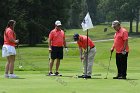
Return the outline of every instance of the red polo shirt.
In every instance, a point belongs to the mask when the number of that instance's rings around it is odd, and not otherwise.
[[[77,42],[78,46],[81,47],[86,50],[87,46],[87,36],[81,35],[79,35],[79,40]],[[94,44],[90,38],[88,36],[88,46],[90,46],[90,48],[94,47]]]
[[[7,27],[4,33],[4,45],[8,45],[15,46],[16,44],[10,41],[10,39],[14,39],[15,41],[16,37],[15,32],[9,27],[8,29]]]
[[[121,27],[120,30],[115,33],[114,37],[114,41],[113,48],[117,49],[116,50],[116,53],[122,53],[123,47],[124,49],[124,44],[125,40],[128,40],[128,33],[126,29]],[[129,47],[127,44],[126,49],[126,51],[129,52]]]
[[[50,32],[49,37],[50,41],[51,39],[51,46],[55,46],[60,47],[64,46],[65,35],[63,30],[60,30],[54,29]]]

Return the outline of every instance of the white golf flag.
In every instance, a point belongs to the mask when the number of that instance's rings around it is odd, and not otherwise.
[[[90,12],[88,12],[83,21],[81,24],[81,25],[83,29],[83,31],[87,31],[86,30],[94,27],[93,26],[89,13]]]

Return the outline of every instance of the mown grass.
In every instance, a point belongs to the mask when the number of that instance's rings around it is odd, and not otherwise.
[[[48,54],[48,50],[47,45],[43,45],[47,47],[20,47],[19,49],[20,53],[20,57],[18,53],[17,55],[15,65],[15,73],[21,78],[17,79],[9,79],[3,78],[4,71],[4,67],[6,60],[5,58],[0,58],[0,93],[94,93],[127,93],[138,93],[140,85],[140,72],[140,62],[139,64],[140,56],[139,58],[140,50],[139,48],[140,44],[140,38],[138,34],[137,37],[133,37],[129,39],[130,53],[129,52],[128,63],[128,73],[127,80],[113,80],[112,77],[117,75],[116,74],[117,70],[116,71],[115,58],[115,53],[113,53],[109,72],[108,79],[105,79],[109,60],[110,53],[110,49],[112,45],[113,41],[99,42],[95,42],[96,47],[97,51],[95,58],[93,69],[93,74],[92,79],[85,80],[83,79],[79,79],[74,76],[83,74],[82,73],[82,64],[80,61],[78,48],[76,44],[70,43],[68,45],[69,49],[68,53],[64,52],[64,58],[61,63],[60,69],[60,73],[64,74],[63,75],[62,77],[50,77],[45,75],[48,73],[48,61],[49,63]],[[113,38],[113,35],[115,32],[110,26],[108,32],[103,32],[103,28],[107,26],[96,26],[95,28],[90,30],[89,34],[93,41],[102,39]],[[66,31],[67,41],[73,41],[72,37],[74,33],[86,34],[87,33],[80,30],[81,29],[77,30],[73,29],[75,30],[68,30]],[[23,68],[19,70],[18,65],[19,61],[23,63]]]
[[[89,36],[93,41],[97,40],[108,39],[112,39],[114,35],[115,31],[114,30],[111,26],[110,24],[108,25],[98,25],[94,26],[94,28],[88,30],[89,34]],[[75,33],[82,34],[83,35],[87,35],[87,32],[82,30],[83,29],[73,29],[69,30],[64,30],[66,31],[65,35],[66,33],[66,38],[67,42],[72,41],[73,41],[73,38],[72,38]],[[136,24],[134,21],[133,26],[133,31],[134,33],[129,33],[130,37],[131,36],[135,36],[138,35],[139,37],[140,34],[139,33],[135,33],[136,30]],[[125,27],[128,31],[129,32],[129,24],[130,26],[129,22],[122,22],[121,25],[123,27]],[[107,31],[104,31],[105,28],[107,28]],[[139,26],[139,31],[140,29],[140,24]]]
[[[100,26],[96,26],[92,29],[90,29],[88,30],[89,34],[89,37],[93,40],[97,40],[102,39],[100,40],[104,39],[108,39],[113,38],[113,34],[116,32],[109,26],[103,25],[98,25]],[[66,36],[67,34],[66,39],[68,41],[72,41],[73,39],[73,35],[76,33],[84,35],[88,34],[86,33],[88,32],[81,30],[83,29],[74,29],[70,30],[66,30]],[[104,28],[105,28],[109,29],[105,32],[104,33]]]
[[[139,45],[140,38],[131,38],[130,40],[129,38],[130,51],[128,59],[128,75],[127,80],[113,80],[112,77],[116,75],[115,57],[115,53],[113,53],[108,79],[103,79],[106,77],[106,73],[109,59],[110,53],[109,51],[113,41],[101,42],[96,42],[97,53],[95,57],[95,60],[93,68],[93,74],[92,79],[85,80],[83,79],[78,79],[74,77],[77,75],[81,75],[82,73],[82,65],[79,58],[78,49],[77,47],[73,48],[69,48],[69,51],[67,55],[65,54],[60,67],[60,72],[64,75],[61,77],[49,77],[45,75],[48,73],[48,50],[47,48],[37,47],[20,48],[20,51],[22,58],[20,61],[23,63],[23,70],[25,71],[19,71],[21,70],[17,67],[18,65],[18,60],[16,60],[16,74],[19,75],[20,79],[7,79],[3,78],[4,71],[2,71],[5,64],[5,60],[6,59],[2,58],[0,66],[1,68],[0,75],[0,93],[92,93],[93,91],[96,93],[112,93],[112,91],[115,93],[138,93],[140,85],[139,86],[140,80],[139,81],[140,76],[140,72],[139,74],[140,69],[140,65],[139,60],[140,60],[139,55],[140,52]]]

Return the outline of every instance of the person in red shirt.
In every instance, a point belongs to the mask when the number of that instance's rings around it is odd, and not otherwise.
[[[118,73],[116,77],[113,77],[113,79],[126,79],[127,73],[127,59],[129,50],[128,41],[128,32],[125,28],[121,27],[120,22],[116,20],[112,22],[112,26],[115,30],[116,32],[114,36],[114,41],[113,45],[111,49],[111,52],[113,52],[115,48],[116,52],[116,63],[118,71]]]
[[[83,74],[85,75],[79,76],[77,77],[82,78],[91,78],[92,72],[92,68],[94,60],[94,55],[95,57],[96,51],[95,44],[94,43],[89,37],[87,38],[87,36],[76,34],[75,33],[73,37],[75,42],[76,40],[79,47],[80,53],[80,58],[83,63],[83,69],[84,67],[83,71],[84,69]],[[88,49],[88,59],[87,56],[87,47]],[[88,38],[88,46],[87,44],[87,40]],[[83,54],[84,51],[84,56]],[[88,60],[88,64],[87,62]]]
[[[2,57],[7,57],[7,62],[5,68],[5,77],[8,78],[17,78],[17,77],[14,73],[14,65],[16,52],[15,48],[16,44],[20,41],[18,40],[16,40],[16,35],[14,31],[14,29],[16,21],[12,20],[9,20],[9,21],[6,28],[4,32],[4,44],[2,48]]]
[[[58,19],[55,23],[55,29],[52,30],[49,35],[48,43],[49,47],[49,51],[51,54],[51,59],[50,63],[49,67],[50,65],[49,70],[49,74],[50,76],[53,75],[60,75],[58,71],[59,69],[60,64],[60,60],[63,59],[63,47],[67,48],[66,47],[66,44],[64,31],[61,29],[61,25],[62,25],[60,21]],[[53,74],[52,70],[55,59],[56,59],[56,69],[55,74]]]

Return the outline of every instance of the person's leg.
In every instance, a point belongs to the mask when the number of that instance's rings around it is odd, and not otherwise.
[[[123,54],[123,58],[122,61],[123,59],[122,64],[122,77],[126,78],[127,74],[127,63],[128,51],[124,56]]]
[[[88,60],[88,64],[87,71],[87,75],[90,76],[92,75],[92,70],[94,59],[94,57],[96,53],[96,48],[94,48],[89,51]]]
[[[54,59],[51,59],[49,66],[50,68],[49,67],[49,72],[52,72],[53,65],[54,63]]]
[[[118,72],[117,77],[120,77],[121,75],[121,71],[122,73],[121,68],[121,54],[120,53],[116,53],[116,64]]]
[[[52,71],[55,59],[56,59],[56,47],[53,47],[52,45],[51,58],[49,65],[49,75],[53,74]]]
[[[58,72],[60,64],[60,59],[56,59],[56,72]]]
[[[5,77],[8,77],[9,68],[10,64],[10,57],[8,56],[7,58],[7,62],[5,66]]]
[[[15,59],[15,55],[11,55],[10,57],[9,55],[10,62],[9,66],[10,74],[13,74],[14,72],[14,65]]]
[[[57,53],[56,66],[56,73],[54,74],[58,75],[59,73],[60,60],[63,59],[63,47],[57,47],[56,51],[57,49]]]
[[[15,56],[16,55],[12,55],[7,57],[8,62],[6,63],[5,70],[5,74],[8,74],[8,71],[10,71],[10,74],[13,74],[14,68]]]
[[[15,55],[13,55],[9,56],[10,63],[9,66],[9,72],[10,70],[9,78],[18,78],[14,73],[14,65],[15,59]]]

